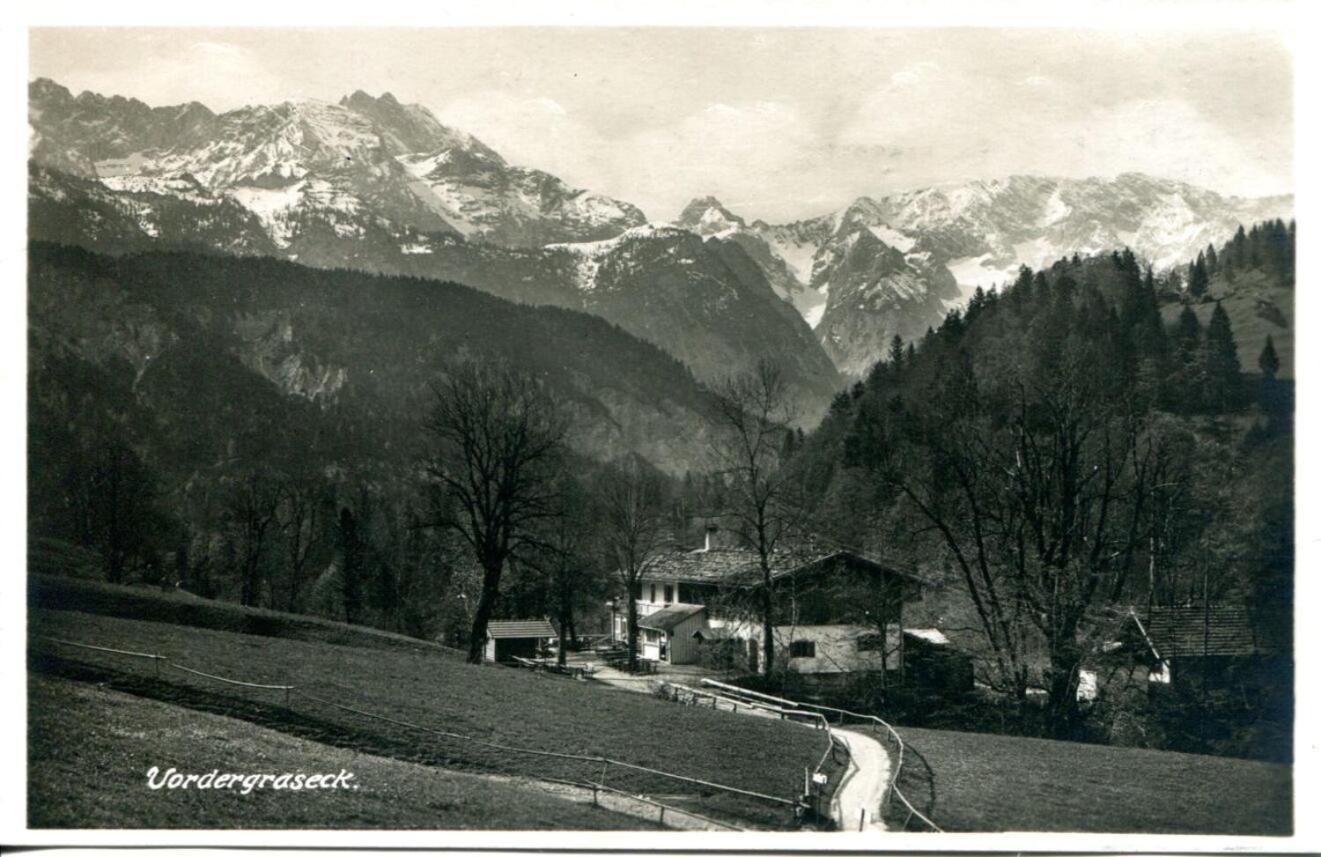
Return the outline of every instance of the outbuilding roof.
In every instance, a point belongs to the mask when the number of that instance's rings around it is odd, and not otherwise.
[[[1230,605],[1207,608],[1199,606],[1153,608],[1149,611],[1137,610],[1130,611],[1130,617],[1158,658],[1218,656],[1244,656],[1268,653],[1269,649],[1258,639],[1247,607]]]
[[[672,604],[638,620],[639,627],[662,631],[670,631],[687,619],[700,613],[706,609],[704,605],[688,604]]]
[[[536,620],[524,620],[492,621],[487,624],[487,637],[496,639],[517,638],[545,638],[558,636],[553,626],[545,618]]]
[[[755,551],[742,548],[712,548],[675,552],[656,558],[642,577],[646,579],[670,579],[682,582],[714,584],[741,587],[757,586],[761,579],[760,559]],[[934,584],[913,572],[874,560],[849,551],[816,551],[781,552],[772,558],[771,580],[776,580],[791,574],[814,570],[838,561],[881,573],[898,576],[923,585]]]

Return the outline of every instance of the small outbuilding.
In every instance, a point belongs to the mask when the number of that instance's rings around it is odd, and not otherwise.
[[[484,658],[486,662],[508,663],[517,657],[528,658],[536,658],[541,649],[558,636],[550,622],[545,619],[524,620],[492,621],[488,622]]]
[[[1124,617],[1119,640],[1108,648],[1112,654],[1130,653],[1149,668],[1148,681],[1153,684],[1200,683],[1219,684],[1232,673],[1239,678],[1256,673],[1269,673],[1278,666],[1279,653],[1258,634],[1248,609],[1241,605],[1158,607],[1141,611],[1131,608]]]
[[[652,660],[667,661],[673,664],[689,664],[698,662],[700,637],[693,637],[705,627],[705,606],[697,604],[671,604],[638,620],[642,657]]]

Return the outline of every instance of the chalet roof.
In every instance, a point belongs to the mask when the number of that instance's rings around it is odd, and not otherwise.
[[[714,584],[739,587],[751,587],[759,584],[761,577],[759,556],[755,551],[742,548],[712,548],[668,553],[656,559],[642,576],[646,579],[673,579],[681,582]],[[912,572],[843,550],[825,551],[781,553],[772,559],[772,579],[776,580],[791,574],[817,569],[837,560],[878,572],[898,576],[923,585],[933,585],[930,581]]]
[[[688,604],[672,604],[644,617],[639,618],[638,623],[639,627],[662,631],[670,631],[685,620],[706,610],[704,605]]]
[[[1180,657],[1222,656],[1243,656],[1266,653],[1269,649],[1257,637],[1248,610],[1242,606],[1220,606],[1207,609],[1201,606],[1152,608],[1149,612],[1138,609],[1130,611],[1130,616],[1158,657],[1164,659]]]
[[[556,637],[557,633],[551,624],[545,619],[531,620],[494,621],[488,622],[487,633],[488,637],[496,639],[517,638],[537,638]]]
[[[950,641],[948,637],[938,629],[934,628],[904,628],[903,633],[908,636],[935,645],[949,645]]]

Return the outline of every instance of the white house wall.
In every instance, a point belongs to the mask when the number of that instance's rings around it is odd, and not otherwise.
[[[800,673],[813,674],[878,671],[883,668],[883,659],[881,650],[858,651],[858,638],[877,633],[873,627],[854,625],[798,625],[794,626],[777,626],[774,630],[778,658],[792,670]],[[899,670],[900,663],[898,627],[892,626],[887,629],[886,646],[889,652],[888,662],[884,666],[889,670]],[[812,641],[815,645],[815,657],[790,657],[790,644],[794,641]]]
[[[859,636],[875,633],[875,629],[867,626],[839,624],[778,626],[774,630],[779,661],[795,671],[812,674],[875,671],[882,669],[881,651],[858,651],[857,640]],[[709,610],[688,619],[676,627],[667,645],[670,663],[697,663],[700,659],[700,644],[691,638],[694,631],[720,631],[729,637],[761,643],[761,623],[749,620],[711,616]],[[643,581],[637,604],[639,620],[670,605],[688,603],[679,599],[680,587],[679,581],[659,579]],[[888,670],[898,670],[900,665],[900,638],[898,626],[890,626],[887,634]],[[788,652],[790,640],[811,640],[817,645],[814,658],[790,658]],[[659,658],[659,644],[647,644],[640,628],[639,656],[654,660]],[[627,640],[626,607],[621,603],[616,618],[617,640]],[[671,601],[664,600],[665,585],[671,586]],[[653,581],[655,585],[656,600],[651,597]]]

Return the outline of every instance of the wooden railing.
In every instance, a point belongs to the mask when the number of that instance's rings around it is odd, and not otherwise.
[[[767,700],[787,708],[809,709],[821,713],[828,713],[836,717],[838,726],[847,725],[849,718],[878,729],[894,748],[894,760],[886,793],[887,804],[892,798],[897,798],[908,812],[904,825],[905,830],[912,819],[917,818],[933,832],[944,832],[937,824],[916,808],[898,786],[898,780],[904,766],[905,745],[899,734],[890,723],[876,716],[818,704],[799,702],[747,689],[710,679],[703,679],[702,684],[719,688],[723,693],[741,695],[747,698]]]

